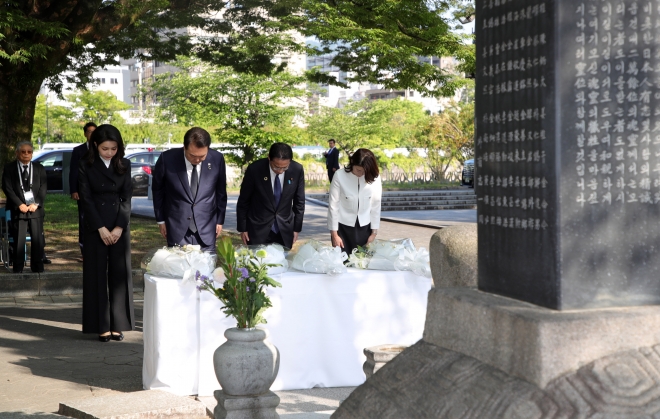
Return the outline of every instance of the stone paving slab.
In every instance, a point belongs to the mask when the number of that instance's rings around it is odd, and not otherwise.
[[[186,419],[207,419],[205,405],[189,397],[182,397],[161,391],[153,390],[119,394],[60,403],[58,413],[76,419],[171,419],[177,418]]]
[[[0,416],[3,419],[63,419],[67,417],[53,413],[42,412],[31,410],[20,410],[22,411],[4,412],[0,412],[2,416]]]

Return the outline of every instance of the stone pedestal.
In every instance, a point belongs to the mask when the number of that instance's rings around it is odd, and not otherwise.
[[[436,288],[430,292],[426,328],[424,338],[391,360],[346,399],[334,414],[333,419],[433,418],[544,419],[569,418],[628,419],[660,418],[660,306],[560,312],[468,288]]]
[[[221,390],[216,390],[213,395],[217,401],[217,405],[214,410],[214,419],[280,419],[275,408],[279,405],[280,399],[276,394],[271,391],[259,396],[245,397],[247,396],[233,396],[227,395]]]
[[[408,346],[387,344],[388,345],[382,345],[366,348],[363,351],[367,359],[363,365],[363,370],[368,380],[375,372],[376,372],[395,357],[407,348]]]

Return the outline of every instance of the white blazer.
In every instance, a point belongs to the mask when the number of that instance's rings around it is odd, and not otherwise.
[[[335,172],[330,188],[328,212],[328,229],[337,232],[339,223],[352,227],[354,226],[357,218],[361,227],[371,223],[371,229],[378,229],[380,224],[381,203],[382,195],[382,183],[379,175],[371,184],[366,183],[364,176],[358,178],[352,173],[347,173],[343,167]]]

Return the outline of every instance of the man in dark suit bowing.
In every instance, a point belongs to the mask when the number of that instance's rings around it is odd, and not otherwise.
[[[226,171],[224,158],[221,153],[210,148],[211,140],[210,134],[202,128],[194,127],[187,131],[184,137],[184,147],[165,151],[157,162],[153,172],[152,187],[154,212],[162,235],[167,241],[168,246],[191,244],[199,244],[204,251],[215,252],[217,238],[221,233],[224,222],[227,201],[226,186]]]
[[[335,172],[339,169],[339,151],[336,147],[335,140],[331,138],[328,142],[329,146],[329,150],[323,153],[326,159],[326,166],[330,182],[332,182],[333,177]]]
[[[268,157],[256,161],[249,165],[244,176],[237,205],[237,229],[240,233],[244,244],[263,244],[278,243],[290,249],[295,242],[302,228],[305,205],[305,196],[304,171],[302,165],[292,160],[293,154],[291,147],[283,143],[275,143],[270,148]]]
[[[13,240],[13,272],[18,273],[23,271],[25,256],[25,246],[27,234],[31,236],[31,244],[30,267],[33,272],[44,272],[44,266],[43,260],[44,250],[43,220],[45,215],[44,206],[47,189],[47,178],[46,171],[40,163],[31,161],[33,154],[33,147],[30,141],[18,142],[16,149],[17,160],[5,165],[2,180],[2,189],[7,197],[6,209],[11,211],[11,223],[10,230]]]
[[[90,145],[90,138],[97,126],[94,122],[89,122],[84,125],[83,129],[86,142],[75,147],[72,152],[71,159],[69,177],[69,183],[71,198],[77,201],[78,206],[79,224],[79,245],[82,255],[84,243],[84,216],[79,194],[78,191],[78,181],[80,161],[88,152]]]

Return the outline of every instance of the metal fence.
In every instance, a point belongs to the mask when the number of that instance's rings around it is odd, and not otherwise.
[[[396,172],[382,171],[381,176],[382,182],[386,183],[405,184],[415,184],[436,182],[440,181],[451,182],[456,182],[461,180],[461,171],[453,171],[445,173],[444,179],[439,179],[431,172]],[[320,186],[328,184],[328,178],[326,173],[309,173],[305,173],[305,180],[307,184]]]

